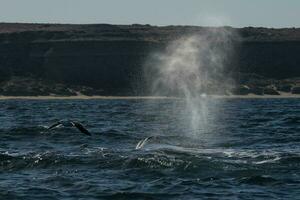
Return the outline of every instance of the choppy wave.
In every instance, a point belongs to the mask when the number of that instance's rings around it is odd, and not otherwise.
[[[197,130],[192,134],[186,134],[190,131],[181,116],[177,116],[171,100],[150,101],[140,100],[58,100],[47,101],[21,100],[8,100],[0,102],[1,135],[0,148],[0,198],[7,199],[67,199],[89,198],[94,199],[180,199],[184,198],[195,199],[211,198],[216,199],[249,199],[254,198],[275,199],[297,199],[300,195],[300,161],[299,108],[299,100],[286,100],[274,99],[267,101],[258,99],[254,101],[246,100],[222,101],[223,109],[214,123],[212,129]],[[94,136],[88,138],[72,127],[64,127],[48,130],[48,126],[57,120],[66,118],[81,121]],[[140,149],[135,149],[137,143],[148,136],[154,136]]]

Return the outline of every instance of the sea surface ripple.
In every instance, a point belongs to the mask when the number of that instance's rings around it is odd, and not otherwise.
[[[181,100],[167,99],[144,100],[140,99],[103,99],[101,100],[0,100],[0,199],[169,199],[300,199],[300,99],[217,99],[219,107],[214,112],[213,121],[209,121],[205,129],[192,132],[186,119],[188,114],[183,115],[184,104]],[[80,133],[76,128],[60,127],[49,131],[46,127],[61,119],[74,119],[85,125],[94,136],[90,137]],[[155,140],[151,140],[142,148],[136,151],[135,146],[141,140],[150,136],[155,136]],[[213,102],[207,106],[214,107]]]

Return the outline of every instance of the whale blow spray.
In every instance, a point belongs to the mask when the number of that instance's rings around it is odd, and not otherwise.
[[[188,122],[193,133],[207,130],[212,121],[215,117],[218,107],[215,103],[211,106],[212,99],[207,95],[212,94],[225,94],[233,85],[229,75],[226,73],[226,68],[231,62],[233,54],[233,38],[235,34],[228,28],[207,28],[207,30],[197,33],[186,35],[170,43],[163,51],[152,54],[146,63],[145,72],[148,86],[152,95],[165,96],[171,96],[182,97],[185,106],[181,113]]]

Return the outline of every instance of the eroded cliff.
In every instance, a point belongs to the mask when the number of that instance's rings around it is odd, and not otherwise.
[[[2,89],[0,93],[8,95],[10,90],[4,89],[11,85],[19,85],[21,81],[13,81],[19,78],[34,81],[40,85],[63,84],[73,89],[78,87],[91,88],[101,95],[145,95],[143,76],[142,76],[144,62],[151,53],[164,49],[169,42],[187,34],[202,34],[210,30],[219,28],[183,26],[171,26],[161,27],[145,25],[111,25],[107,24],[87,25],[32,24],[15,24],[1,23],[0,28],[0,82]],[[267,80],[289,79],[295,77],[300,77],[300,29],[291,28],[287,29],[247,28],[236,29],[229,27],[221,27],[235,34],[232,38],[235,44],[234,59],[227,67],[241,83],[246,80],[240,80],[240,73],[255,74]],[[51,94],[56,92],[45,90],[49,92],[40,94]],[[28,81],[22,81],[25,86]],[[18,94],[17,90],[12,94]],[[32,93],[36,95],[40,92]],[[23,88],[21,91],[27,90]]]

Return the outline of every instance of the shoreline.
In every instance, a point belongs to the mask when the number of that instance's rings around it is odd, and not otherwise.
[[[155,99],[159,100],[162,99],[182,99],[179,97],[157,96],[92,96],[78,95],[76,96],[0,96],[0,100],[94,100],[100,99],[107,100],[129,100],[133,99],[132,100],[136,99],[145,100],[150,99],[148,100]],[[276,99],[285,98],[299,98],[300,100],[300,94],[296,94],[284,93],[286,94],[276,95],[256,95],[252,94],[246,95],[206,95],[202,97],[208,97],[215,98],[234,99],[273,99],[278,98]]]

